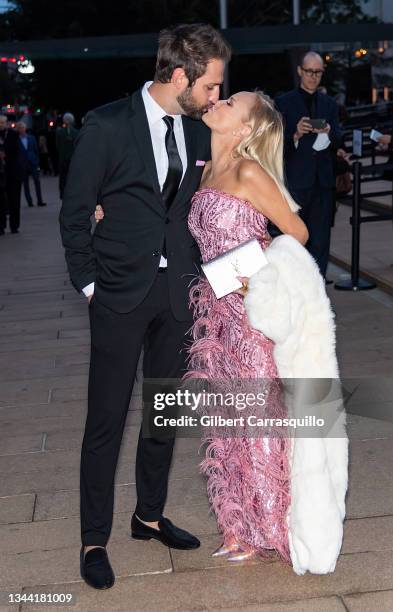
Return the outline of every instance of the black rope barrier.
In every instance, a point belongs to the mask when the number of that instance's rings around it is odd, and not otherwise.
[[[361,189],[362,177],[375,172],[382,172],[386,170],[393,171],[393,164],[375,164],[363,167],[361,162],[357,161],[352,164],[353,183],[352,206],[352,214],[350,221],[352,228],[351,261],[351,275],[350,279],[341,280],[335,283],[334,287],[338,290],[348,290],[352,291],[367,290],[375,288],[376,284],[368,281],[360,277],[359,265],[360,251],[360,227],[362,223],[366,223],[389,220],[393,221],[393,181],[392,184],[392,189],[388,191],[373,192],[362,194]],[[392,213],[382,213],[365,216],[361,216],[361,200],[367,197],[380,195],[392,195]]]

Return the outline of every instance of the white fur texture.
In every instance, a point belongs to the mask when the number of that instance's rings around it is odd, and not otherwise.
[[[339,373],[335,349],[335,330],[334,317],[317,264],[304,247],[293,238],[287,235],[276,237],[265,252],[269,263],[250,279],[248,292],[245,298],[245,305],[250,324],[275,342],[274,355],[280,379],[294,379],[287,394],[287,405],[289,416],[303,416],[309,414],[323,417],[330,425],[329,435],[318,438],[301,438],[299,428],[293,440],[291,463],[291,504],[288,515],[290,553],[294,571],[299,575],[309,571],[320,575],[334,571],[337,559],[341,549],[345,511],[345,498],[348,481],[348,441],[345,428],[345,414],[339,389]],[[323,402],[316,401],[310,412],[308,401],[314,384],[318,390],[323,382],[310,379],[331,379],[323,393]]]

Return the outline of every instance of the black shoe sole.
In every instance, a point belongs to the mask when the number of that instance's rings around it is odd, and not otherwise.
[[[150,540],[153,538],[149,536],[137,535],[131,534],[131,536],[133,539],[142,540]]]
[[[147,541],[148,540],[154,539],[158,541],[163,544],[163,545],[173,549],[182,550],[194,550],[198,548],[199,548],[200,544],[198,546],[176,545],[172,544],[174,543],[168,543],[164,538],[155,536],[153,535],[150,536],[131,533],[131,537],[134,539]]]
[[[97,590],[106,590],[110,588],[112,588],[115,583],[115,580],[113,580],[112,584],[103,586],[97,586],[90,582],[84,575],[82,571],[81,570],[80,574],[82,578],[88,586]]]

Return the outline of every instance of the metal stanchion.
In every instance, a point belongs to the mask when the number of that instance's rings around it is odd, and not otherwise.
[[[361,187],[361,176],[362,164],[359,162],[355,162],[352,167],[353,175],[353,187],[352,210],[351,225],[352,223],[352,242],[351,265],[351,278],[339,281],[335,283],[334,287],[339,290],[350,290],[355,291],[373,289],[376,287],[376,283],[371,283],[363,279],[359,278],[359,261],[360,239],[360,226],[361,222],[360,213]]]
[[[375,165],[376,161],[376,144],[377,143],[373,142],[371,144],[371,161],[372,165]],[[373,174],[375,174],[374,172]]]

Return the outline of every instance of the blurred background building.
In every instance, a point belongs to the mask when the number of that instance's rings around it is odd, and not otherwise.
[[[13,120],[22,114],[32,124],[53,129],[64,111],[73,110],[79,123],[88,109],[127,95],[153,76],[157,34],[160,29],[172,23],[206,21],[219,28],[223,4],[226,9],[227,37],[234,47],[234,56],[229,69],[230,90],[261,88],[273,96],[293,85],[296,80],[296,65],[301,54],[308,49],[316,50],[324,56],[327,68],[323,83],[329,93],[349,107],[388,102],[393,99],[393,0],[282,0],[274,3],[269,0],[189,0],[186,4],[181,0],[117,0],[108,8],[108,0],[42,0],[35,2],[28,0],[0,1],[0,104]],[[297,7],[299,25],[292,25]]]
[[[381,21],[389,23],[393,23],[393,2],[390,0],[369,0],[362,2],[361,7],[365,14],[375,17]]]

